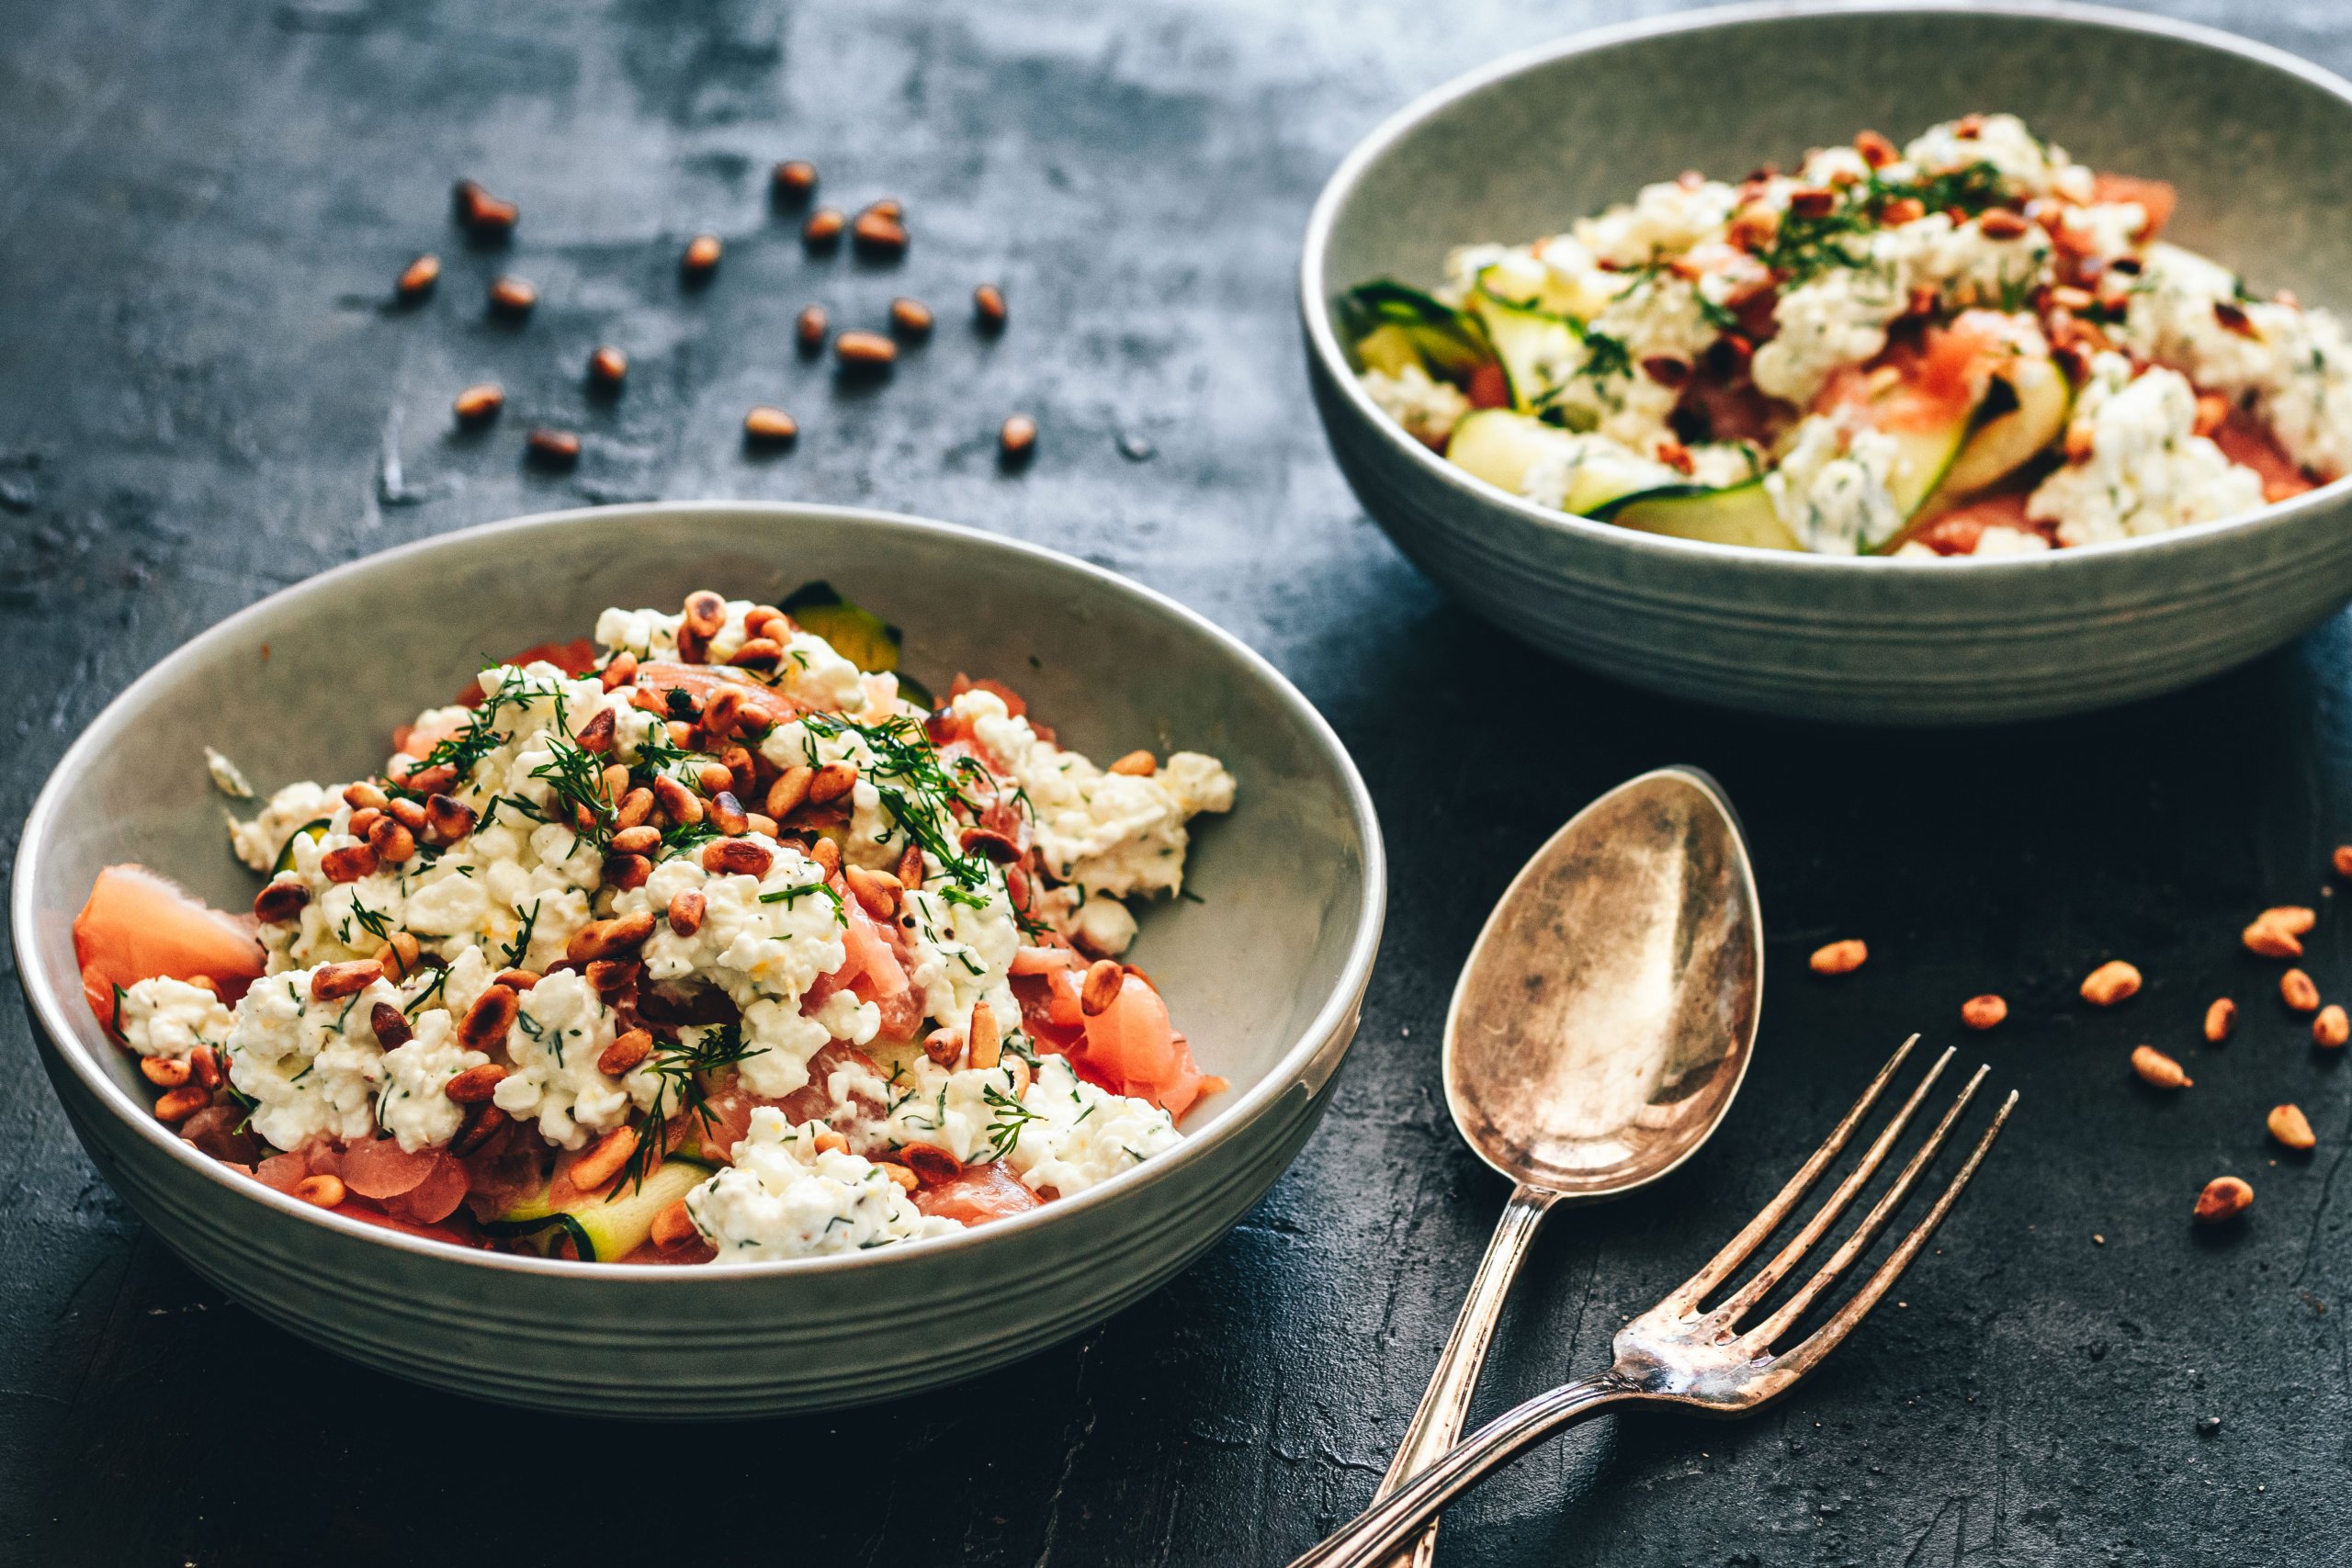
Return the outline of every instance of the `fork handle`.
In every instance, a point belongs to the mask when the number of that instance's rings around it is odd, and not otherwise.
[[[1289,1568],[1374,1568],[1413,1539],[1447,1504],[1532,1444],[1617,1402],[1641,1397],[1638,1388],[1612,1370],[1553,1389],[1521,1404],[1484,1427],[1423,1472],[1292,1563]]]
[[[1480,1372],[1507,1296],[1542,1221],[1560,1195],[1550,1190],[1522,1183],[1516,1188],[1504,1209],[1423,1396],[1374,1499],[1383,1500],[1436,1462],[1459,1440]],[[1400,1555],[1389,1568],[1429,1568],[1434,1552],[1437,1524],[1432,1518],[1408,1555]]]

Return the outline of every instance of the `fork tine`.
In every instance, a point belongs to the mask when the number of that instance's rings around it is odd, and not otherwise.
[[[1659,1303],[1687,1314],[1717,1287],[1772,1233],[1843,1148],[1919,1039],[1916,1032],[1903,1043],[1821,1146],[1804,1163],[1769,1204],[1702,1269]]]
[[[1990,1071],[1988,1064],[1980,1066],[1894,1181],[1861,1222],[1804,1284],[1746,1337],[1760,1351],[1790,1326],[1875,1239],[1915,1187]]]
[[[1768,1264],[1713,1312],[1727,1326],[1736,1323],[1781,1280],[1835,1223],[1883,1161],[1955,1054],[1950,1047],[1936,1061],[1857,1164],[1800,1230]]]
[[[2015,1090],[2008,1094],[1972,1153],[1928,1213],[1854,1296],[1843,1304],[1830,1319],[1786,1354],[1774,1359],[1773,1368],[1792,1379],[1803,1375],[1839,1344],[1895,1283],[1939,1225],[1984,1158],[2019,1099]]]

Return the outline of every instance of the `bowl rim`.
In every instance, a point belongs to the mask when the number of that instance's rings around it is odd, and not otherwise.
[[[2352,111],[2352,81],[2283,50],[2212,27],[2072,0],[1753,0],[1587,29],[1508,53],[1420,94],[1374,128],[1351,149],[1326,182],[1309,215],[1299,264],[1299,305],[1309,356],[1360,423],[1371,425],[1389,450],[1469,501],[1504,510],[1557,535],[1669,561],[1747,563],[1755,570],[1820,577],[1828,573],[1890,572],[1907,580],[1963,566],[1973,574],[2095,570],[2073,563],[2134,552],[2193,549],[2220,535],[2268,531],[2335,508],[2352,493],[2352,472],[2294,497],[2239,514],[2146,536],[1993,559],[1832,555],[1691,540],[1646,533],[1542,506],[1462,470],[1412,437],[1372,403],[1338,343],[1322,280],[1331,233],[1368,169],[1429,118],[1496,83],[1566,60],[1640,40],[1761,22],[1871,17],[1922,16],[2054,22],[2154,36],[2229,54],[2290,74],[2335,96]],[[1333,412],[1317,400],[1328,426]]]
[[[581,1280],[620,1278],[647,1283],[808,1275],[892,1266],[899,1259],[935,1258],[1068,1222],[1210,1156],[1292,1091],[1317,1055],[1351,1023],[1369,980],[1384,925],[1387,892],[1385,847],[1374,804],[1351,756],[1324,716],[1271,662],[1235,636],[1165,593],[1058,550],[974,527],[876,509],[816,502],[704,500],[589,506],[514,517],[434,535],[343,563],[268,594],[208,627],[160,660],[107,704],[54,764],[23,822],[11,886],[12,947],[27,1003],[51,1055],[66,1063],[84,1089],[139,1138],[226,1190],[345,1236],[412,1253],[428,1263]],[[38,919],[35,893],[47,840],[64,803],[64,779],[114,744],[109,718],[163,684],[191,653],[234,640],[288,600],[311,594],[323,584],[366,576],[445,550],[560,532],[580,524],[630,517],[744,516],[788,523],[819,519],[952,538],[1081,574],[1103,589],[1173,616],[1235,658],[1262,682],[1335,766],[1361,837],[1364,894],[1339,977],[1311,1021],[1262,1079],[1178,1146],[1082,1192],[960,1234],[844,1255],[669,1268],[611,1262],[583,1263],[451,1246],[321,1210],[236,1173],[172,1134],[71,1040],[80,998],[61,998],[29,951]]]

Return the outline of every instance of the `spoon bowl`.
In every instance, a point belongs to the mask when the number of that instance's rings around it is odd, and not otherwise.
[[[1466,963],[1448,1012],[1442,1070],[1449,1110],[1470,1147],[1502,1176],[1577,1202],[1616,1196],[1657,1179],[1687,1160],[1720,1122],[1744,1077],[1759,1016],[1762,933],[1753,877],[1734,812],[1711,779],[1690,769],[1666,768],[1640,776],[1602,795],[1558,830],[1518,874],[1490,916]]]

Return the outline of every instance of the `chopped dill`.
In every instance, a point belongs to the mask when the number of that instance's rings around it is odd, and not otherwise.
[[[1011,1095],[990,1085],[983,1089],[983,1100],[991,1109],[993,1114],[985,1134],[993,1158],[1005,1158],[1018,1143],[1023,1129],[1031,1122],[1041,1119],[1042,1113],[1031,1109]]]
[[[639,1142],[606,1197],[609,1202],[625,1189],[637,1191],[668,1151],[667,1123],[682,1116],[694,1115],[706,1130],[716,1121],[708,1107],[703,1078],[733,1066],[751,1056],[765,1053],[765,1047],[746,1048],[739,1024],[730,1023],[692,1031],[694,1042],[662,1043],[632,1071],[651,1075],[657,1086],[654,1098],[647,1110]]]
[[[521,921],[514,940],[503,949],[504,967],[518,968],[522,966],[532,942],[537,920],[540,912],[541,901],[536,899],[526,914],[518,905],[514,910]]]

